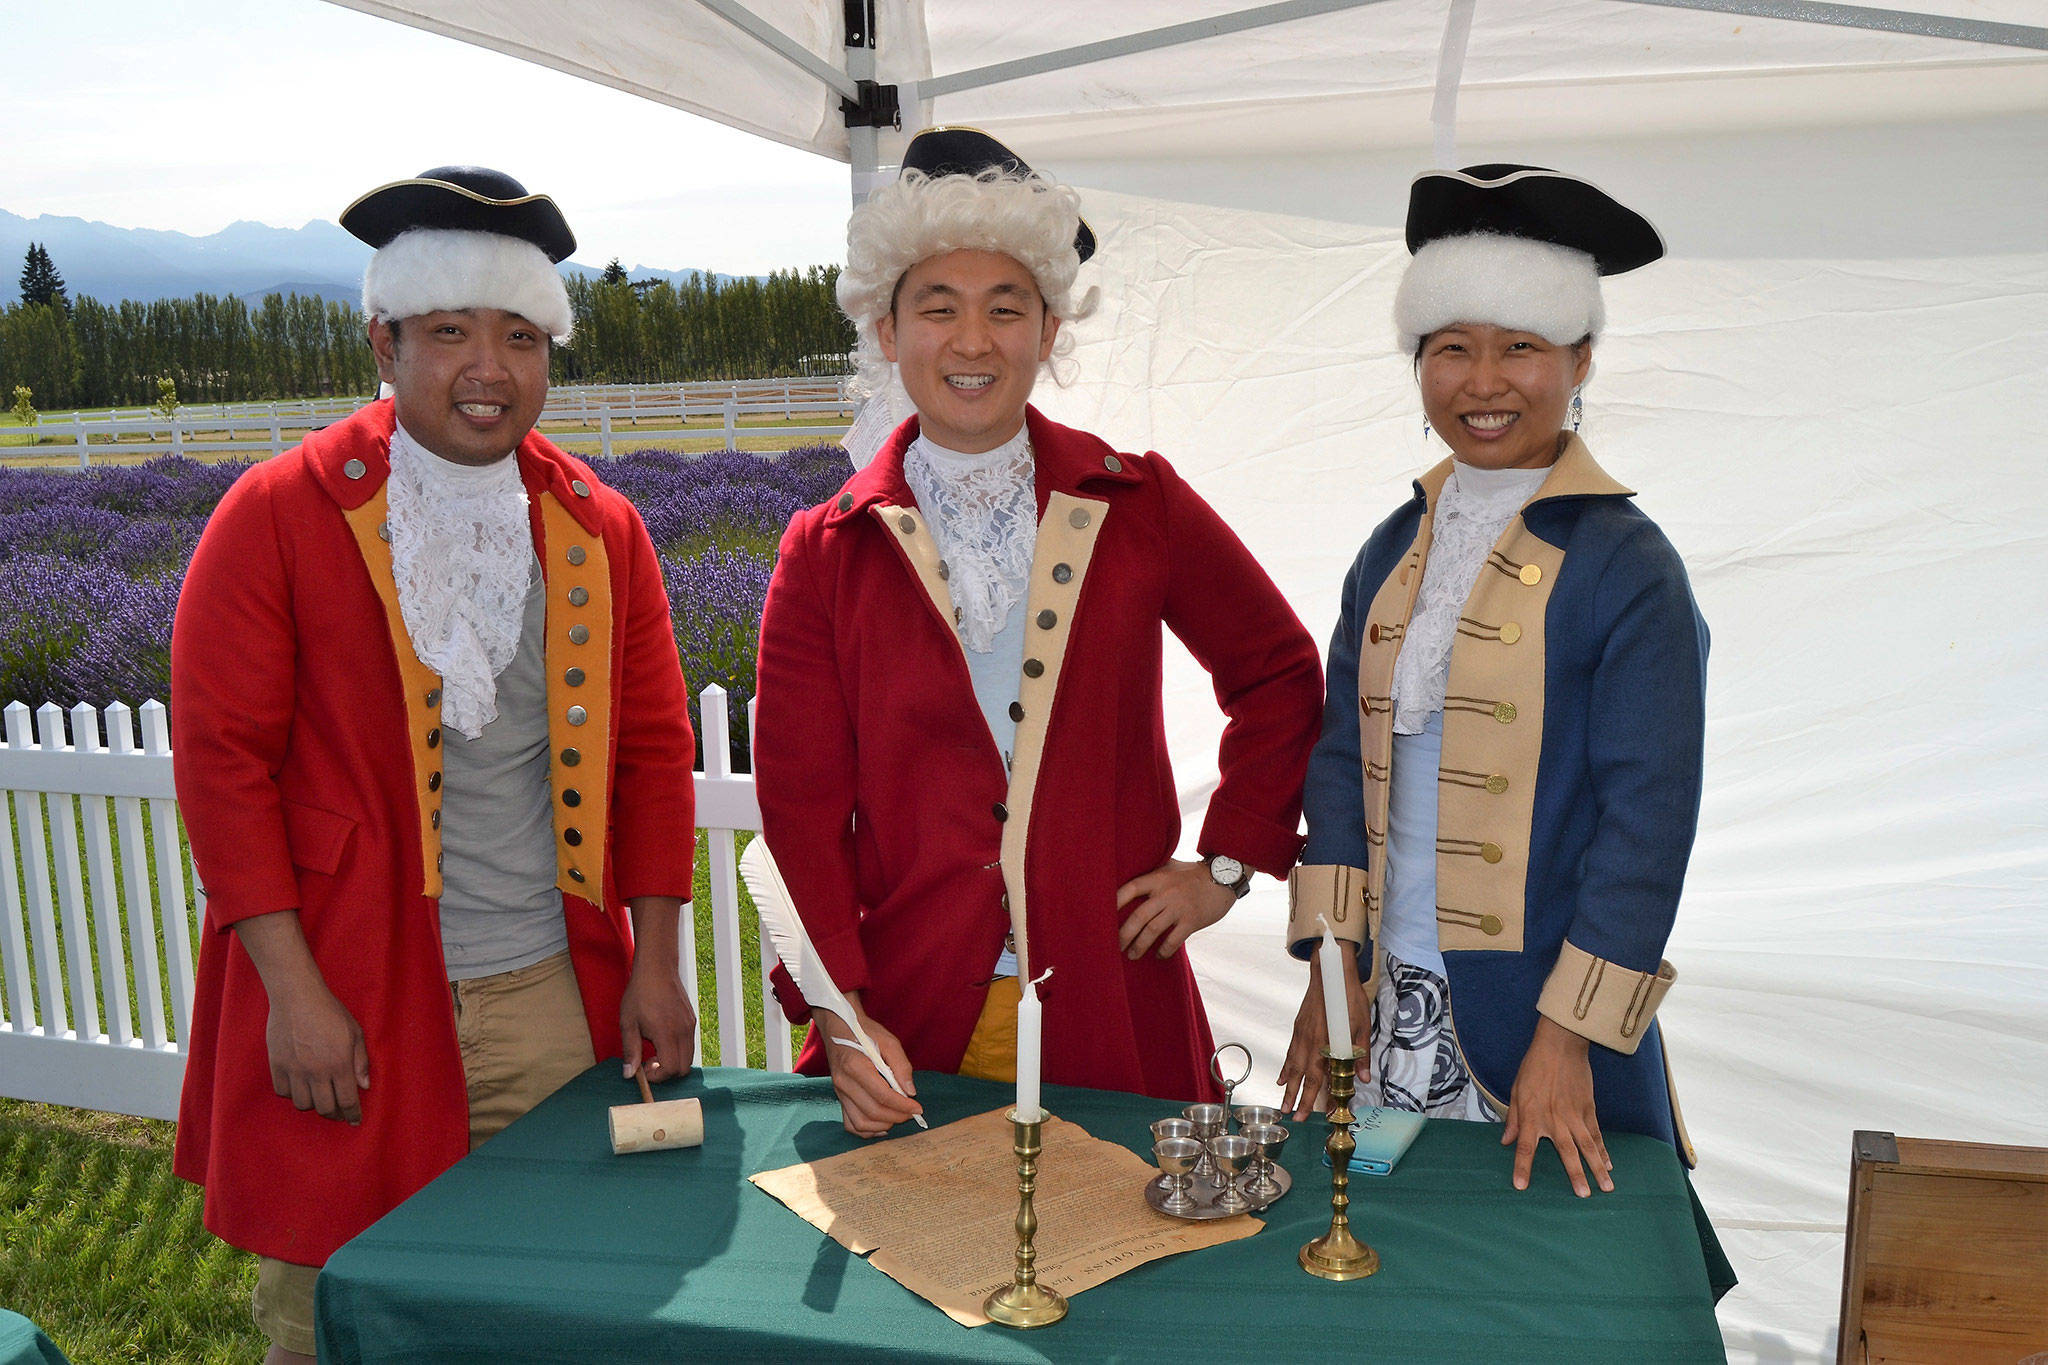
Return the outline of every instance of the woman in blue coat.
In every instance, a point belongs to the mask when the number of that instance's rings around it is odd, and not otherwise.
[[[1329,654],[1326,714],[1306,782],[1307,848],[1293,879],[1289,949],[1308,959],[1326,919],[1356,968],[1349,988],[1355,1045],[1371,1049],[1359,1066],[1359,1102],[1504,1124],[1518,1189],[1526,1187],[1538,1139],[1551,1139],[1578,1194],[1613,1187],[1603,1131],[1650,1133],[1692,1157],[1668,1082],[1655,1011],[1676,976],[1663,957],[1696,827],[1700,794],[1707,636],[1677,552],[1576,436],[1579,396],[1604,318],[1598,279],[1659,258],[1663,243],[1650,223],[1586,182],[1539,168],[1492,164],[1417,178],[1406,228],[1413,259],[1396,298],[1396,323],[1415,364],[1428,424],[1452,449],[1366,542],[1349,573]],[[1297,1118],[1320,1105],[1327,1082],[1318,966],[1312,972],[1281,1082]]]

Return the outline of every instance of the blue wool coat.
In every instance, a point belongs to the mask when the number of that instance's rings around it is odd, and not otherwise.
[[[1654,1011],[1676,975],[1663,958],[1694,836],[1700,800],[1707,636],[1678,553],[1573,436],[1548,479],[1502,534],[1467,600],[1452,653],[1439,777],[1438,918],[1458,1042],[1476,1083],[1503,1110],[1540,1013],[1588,1038],[1597,1109],[1602,1129],[1654,1134],[1692,1157],[1671,1094]],[[1415,483],[1415,496],[1376,529],[1351,567],[1328,657],[1326,714],[1305,784],[1308,841],[1296,879],[1289,947],[1307,957],[1320,914],[1364,948],[1359,961],[1376,977],[1392,721],[1391,678],[1428,555],[1434,509],[1452,467],[1448,460]]]

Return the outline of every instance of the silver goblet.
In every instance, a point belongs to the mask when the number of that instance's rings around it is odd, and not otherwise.
[[[1222,1134],[1227,1126],[1227,1111],[1223,1105],[1212,1103],[1200,1103],[1187,1106],[1183,1111],[1186,1118],[1192,1125],[1192,1136],[1204,1145],[1193,1172],[1194,1177],[1212,1185],[1219,1183],[1212,1157],[1206,1144],[1209,1140]]]
[[[1185,1118],[1165,1118],[1153,1122],[1149,1127],[1156,1141],[1172,1138],[1189,1138],[1194,1136],[1194,1125]],[[1156,1187],[1163,1190],[1171,1188],[1171,1182],[1167,1176],[1162,1175],[1153,1182]]]
[[[1286,1116],[1277,1108],[1260,1105],[1245,1105],[1236,1108],[1235,1115],[1241,1131],[1260,1125],[1281,1124]]]
[[[1193,1211],[1197,1206],[1187,1189],[1196,1160],[1202,1153],[1202,1144],[1192,1137],[1175,1137],[1158,1140],[1154,1146],[1155,1161],[1172,1186],[1172,1192],[1162,1205],[1163,1212],[1179,1215]]]
[[[1216,1200],[1216,1206],[1220,1211],[1237,1212],[1249,1209],[1249,1201],[1235,1181],[1259,1150],[1254,1142],[1242,1134],[1227,1134],[1210,1139],[1207,1147],[1220,1174],[1222,1192]]]
[[[1277,1197],[1281,1192],[1281,1187],[1273,1177],[1276,1161],[1289,1136],[1289,1130],[1281,1125],[1271,1123],[1249,1124],[1242,1134],[1256,1146],[1258,1157],[1253,1179],[1246,1185],[1246,1193],[1255,1200],[1267,1200]]]

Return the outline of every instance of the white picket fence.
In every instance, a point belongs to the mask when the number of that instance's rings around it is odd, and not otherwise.
[[[597,385],[552,387],[540,419],[551,439],[566,445],[595,441],[601,454],[613,455],[615,439],[721,439],[728,449],[743,435],[834,440],[846,432],[848,420],[789,426],[797,417],[816,414],[849,420],[857,403],[846,391],[848,377],[779,377],[734,381],[705,381],[665,385]],[[75,455],[79,469],[89,468],[93,454],[276,455],[298,443],[305,431],[343,419],[371,400],[367,397],[338,397],[235,404],[183,405],[171,417],[147,408],[80,411],[63,420],[41,419],[32,430],[43,446],[0,448],[5,456],[55,454],[60,447]],[[748,429],[744,421],[780,418],[785,425]],[[685,427],[691,421],[717,420],[718,427]],[[577,422],[583,430],[563,431],[560,424]]]
[[[195,949],[206,901],[183,838],[173,782],[167,710],[152,700],[135,713],[125,705],[40,708],[34,716],[19,702],[6,706],[0,757],[0,813],[12,813],[13,837],[0,840],[0,1096],[159,1118],[175,1118],[191,1010]],[[768,1069],[789,1071],[792,1061],[788,1027],[766,979],[776,957],[762,936],[760,970],[749,980],[742,958],[736,834],[761,827],[753,778],[731,772],[727,696],[715,685],[700,693],[705,770],[695,778],[696,816],[710,865],[713,939],[709,991],[717,1000],[719,1057],[727,1065],[747,1064],[745,1020],[750,994],[760,1001]],[[682,970],[685,983],[701,983],[693,914],[686,908],[682,922]]]

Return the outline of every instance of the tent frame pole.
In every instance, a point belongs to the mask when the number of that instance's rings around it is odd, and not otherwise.
[[[1145,31],[966,70],[918,82],[918,96],[922,101],[1053,71],[1215,37],[1376,4],[1385,0],[1285,0],[1279,3]]]
[[[778,29],[762,20],[738,0],[697,0],[698,4],[745,33],[767,48],[815,78],[847,100],[858,102],[861,93],[853,77],[834,68]]]
[[[2048,50],[2048,27],[1982,21],[1861,5],[1824,2],[1820,0],[1624,0],[1630,3],[1872,30],[1993,45]]]

